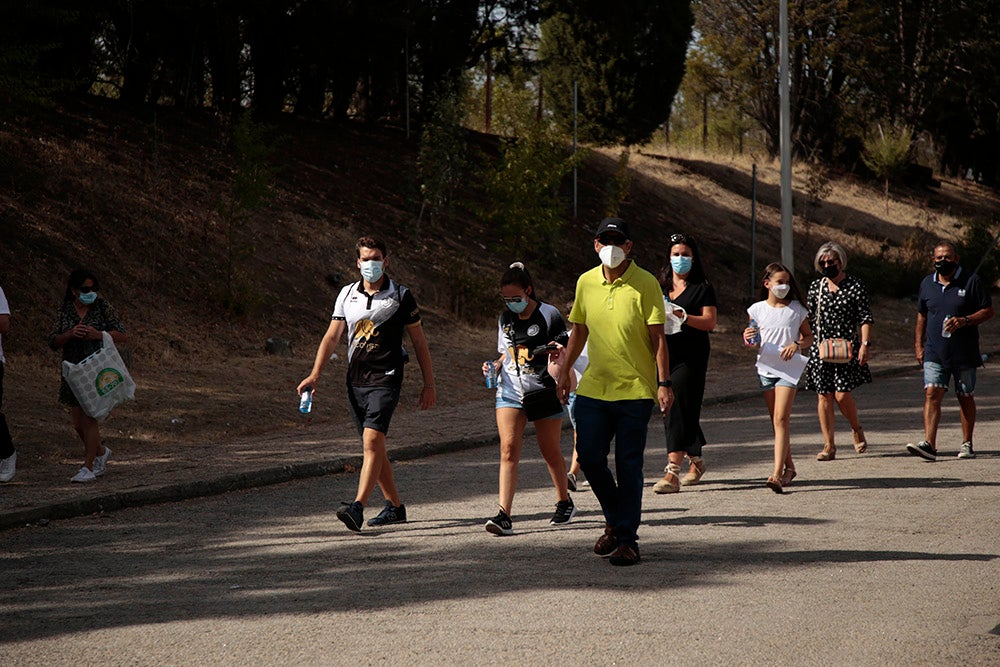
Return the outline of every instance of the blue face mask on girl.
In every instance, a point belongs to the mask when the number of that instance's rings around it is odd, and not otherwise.
[[[527,308],[528,304],[528,300],[521,296],[518,300],[514,301],[509,301],[505,299],[505,303],[508,309],[514,313],[519,314],[523,312]]]
[[[89,292],[81,292],[78,297],[80,302],[85,305],[92,305],[96,300],[97,294],[94,290]]]
[[[685,275],[691,271],[693,260],[691,257],[685,256],[671,256],[670,260],[673,271],[680,275]]]

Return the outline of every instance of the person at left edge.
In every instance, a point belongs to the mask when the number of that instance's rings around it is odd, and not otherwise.
[[[0,288],[0,482],[9,482],[14,477],[16,470],[16,452],[5,416],[2,411],[3,381],[5,360],[2,345],[2,336],[8,333],[10,328],[10,310],[8,302],[2,288]]]
[[[429,348],[422,328],[418,306],[411,292],[388,277],[385,272],[388,262],[386,245],[381,239],[365,236],[356,241],[357,265],[362,279],[342,287],[336,300],[330,325],[319,346],[311,373],[299,383],[297,390],[300,395],[308,387],[315,391],[323,368],[346,330],[348,334],[347,389],[351,412],[363,444],[363,461],[355,500],[340,507],[336,516],[351,530],[357,532],[362,529],[364,508],[373,489],[378,484],[386,500],[385,508],[368,522],[369,527],[406,522],[406,509],[399,496],[386,448],[386,438],[391,418],[400,398],[404,364],[403,333],[408,332],[423,378],[419,404],[422,411],[431,408],[437,400]]]
[[[62,360],[77,364],[103,347],[103,332],[108,332],[116,346],[128,341],[124,326],[110,304],[97,293],[100,288],[96,275],[88,269],[78,268],[69,274],[63,301],[56,315],[56,321],[49,338],[49,345],[54,350],[62,349]],[[98,421],[85,413],[64,377],[59,389],[59,402],[70,407],[74,428],[84,445],[85,451],[84,465],[69,481],[76,483],[90,483],[105,474],[111,450],[102,444]]]

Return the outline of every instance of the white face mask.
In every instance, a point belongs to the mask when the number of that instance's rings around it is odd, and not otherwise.
[[[791,288],[790,284],[775,284],[771,289],[772,294],[779,299],[783,299],[788,296]]]
[[[626,256],[624,250],[618,246],[610,245],[602,247],[599,253],[599,257],[602,263],[609,268],[613,269],[620,265],[625,260]]]

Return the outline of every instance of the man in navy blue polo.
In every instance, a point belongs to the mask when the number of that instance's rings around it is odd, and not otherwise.
[[[954,378],[955,389],[961,412],[963,439],[958,458],[975,458],[972,441],[976,415],[974,392],[977,368],[982,365],[980,353],[978,327],[994,316],[991,298],[977,274],[965,272],[959,265],[959,257],[952,243],[942,242],[935,247],[933,255],[935,272],[924,278],[920,286],[915,334],[915,350],[917,361],[923,366],[925,395],[923,415],[924,419],[925,439],[919,443],[906,445],[908,452],[930,461],[937,460],[936,436],[941,414],[941,404],[950,379]]]

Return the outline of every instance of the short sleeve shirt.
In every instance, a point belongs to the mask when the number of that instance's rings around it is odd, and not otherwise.
[[[505,361],[501,371],[501,384],[507,386],[519,399],[525,392],[555,387],[555,382],[548,372],[548,354],[532,357],[531,351],[538,346],[551,342],[559,334],[566,330],[565,322],[557,309],[548,303],[540,302],[528,318],[523,319],[512,313],[504,313],[498,320],[498,352],[505,354]]]
[[[577,282],[574,305],[569,317],[571,322],[588,326],[589,363],[576,390],[577,395],[608,401],[656,399],[657,369],[648,326],[664,324],[665,316],[663,295],[656,278],[633,261],[623,274],[612,283],[606,282],[601,265],[581,275]]]
[[[945,316],[967,316],[992,305],[991,297],[984,288],[978,274],[968,274],[960,267],[947,286],[938,281],[937,273],[926,276],[921,283],[917,308],[918,312],[927,317],[924,360],[940,364],[953,369],[963,369],[974,368],[982,365],[979,344],[979,332],[977,326],[962,327],[953,332],[951,338],[944,338],[941,333]]]
[[[800,327],[808,318],[808,313],[803,305],[798,301],[793,299],[785,307],[773,307],[765,301],[760,301],[755,303],[747,309],[749,316],[754,319],[757,323],[761,338],[761,343],[771,343],[781,348],[798,340]],[[763,373],[767,377],[777,377],[769,373]]]
[[[400,386],[402,382],[404,360],[403,335],[406,327],[420,323],[419,309],[415,299],[407,288],[387,278],[382,289],[370,296],[364,289],[363,281],[358,281],[342,288],[335,303],[332,320],[345,320],[348,338],[348,383],[353,386]]]
[[[684,323],[679,332],[667,337],[671,369],[681,364],[687,364],[707,369],[710,352],[709,332],[692,327]],[[710,283],[703,282],[688,285],[684,291],[670,302],[682,307],[686,312],[697,316],[703,314],[703,308],[717,306],[716,294]]]
[[[100,295],[88,309],[83,318],[79,316],[72,300],[64,301],[56,314],[56,320],[49,337],[50,347],[55,337],[81,324],[88,325],[102,332],[109,332],[114,331],[125,332],[125,328],[113,307]],[[63,347],[63,360],[73,363],[79,363],[92,354],[100,350],[103,346],[103,340],[70,339]]]

